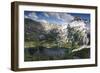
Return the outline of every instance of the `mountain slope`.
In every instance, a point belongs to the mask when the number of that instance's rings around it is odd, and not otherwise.
[[[44,29],[44,27],[40,24],[42,23],[29,19],[25,18],[24,21],[24,30],[25,34],[24,32],[25,40],[29,40],[28,41],[30,40],[31,41],[38,38],[38,36],[43,34],[45,32]]]

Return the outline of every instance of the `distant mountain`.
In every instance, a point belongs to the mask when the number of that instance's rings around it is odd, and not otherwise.
[[[55,24],[45,23],[33,20],[26,18],[24,20],[24,24],[25,30],[24,28],[25,34],[24,32],[25,38],[25,40],[29,41],[30,39],[30,41],[43,38],[48,38],[49,36],[47,35],[50,35],[51,37],[51,33],[53,37],[54,34],[60,33],[58,34],[59,38],[58,40],[61,41],[59,40],[66,41],[67,34],[66,36],[67,32],[66,31],[65,24],[64,26]],[[54,37],[57,39],[57,36]]]
[[[25,38],[25,40],[31,40],[31,41],[37,38],[38,38],[38,36],[43,34],[44,32],[45,34],[44,28],[41,23],[27,18],[25,18],[24,21],[24,30],[25,34],[24,32]]]
[[[67,37],[70,38],[70,41],[74,40],[75,41],[80,42],[78,43],[82,43],[82,46],[84,44],[85,45],[89,44],[90,40],[90,31],[89,27],[85,26],[88,25],[83,21],[85,20],[83,20],[78,17],[75,18],[75,19],[71,21],[68,25],[68,27],[70,31],[68,31],[70,36]]]
[[[25,27],[24,25],[25,28],[24,31],[25,31],[24,36],[25,34],[25,40],[31,41],[34,40],[39,39],[43,38],[41,39],[45,38],[46,39],[47,38],[48,40],[48,36],[50,39],[49,35],[56,38],[58,41],[62,43],[63,42],[69,41],[68,40],[68,26],[71,28],[74,28],[76,30],[74,31],[75,30],[72,31],[75,36],[74,32],[75,33],[79,34],[77,32],[81,31],[81,35],[83,36],[86,35],[87,37],[87,34],[90,35],[90,31],[89,31],[87,26],[86,28],[86,25],[83,20],[78,17],[75,18],[75,19],[71,21],[68,25],[63,25],[63,24],[60,25],[47,23],[41,22],[34,20],[30,20],[32,19],[25,18],[24,21],[25,25],[24,23]],[[53,36],[56,34],[57,34],[57,36]],[[71,37],[73,36],[72,34]]]

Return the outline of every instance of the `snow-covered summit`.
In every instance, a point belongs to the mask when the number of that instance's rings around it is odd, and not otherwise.
[[[74,20],[72,20],[69,24],[70,27],[72,28],[76,28],[76,29],[81,31],[82,30],[86,29],[86,25],[84,21],[85,20],[83,20],[79,17],[75,17]]]

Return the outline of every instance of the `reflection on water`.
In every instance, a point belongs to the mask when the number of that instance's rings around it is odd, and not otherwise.
[[[36,61],[49,60],[57,60],[70,59],[81,59],[90,58],[90,48],[83,49],[79,51],[75,52],[74,51],[73,53],[71,48],[50,48],[41,47],[37,48],[25,48],[24,51],[25,55],[24,56],[24,61]]]

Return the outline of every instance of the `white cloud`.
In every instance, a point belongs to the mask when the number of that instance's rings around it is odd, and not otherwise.
[[[30,13],[26,16],[23,17],[27,18],[40,22],[44,23],[48,23],[48,21],[44,19],[39,19],[39,18],[35,12],[31,12],[33,13]],[[46,15],[44,16],[50,17],[48,15],[44,13]]]
[[[35,12],[31,12],[33,13],[29,13],[28,18],[32,19],[33,20],[37,20],[38,18],[38,17]]]
[[[60,18],[65,22],[69,22],[75,18],[71,15],[66,13],[62,13],[61,15],[60,13]]]
[[[52,17],[59,19],[60,19],[59,14],[60,13],[51,12],[47,12],[43,14],[45,14],[45,16]]]
[[[43,23],[48,23],[48,21],[43,19],[39,20],[36,20]]]
[[[48,12],[44,13],[44,16],[49,17],[48,13],[46,13]]]
[[[48,18],[52,17],[58,20],[61,20],[63,22],[61,24],[67,25],[70,21],[74,19],[75,18],[71,15],[67,13],[57,12],[44,12],[44,16]],[[26,17],[25,15],[25,18],[29,18],[33,20],[40,21],[38,22],[48,23],[49,21],[45,19],[39,19],[39,18],[35,12],[31,12],[33,13],[29,13]]]
[[[29,17],[25,15],[24,18],[29,18]]]
[[[59,20],[61,20],[66,23],[68,23],[75,18],[71,15],[66,13],[55,12],[57,13],[53,12],[47,12],[43,14],[47,17],[53,17]]]

